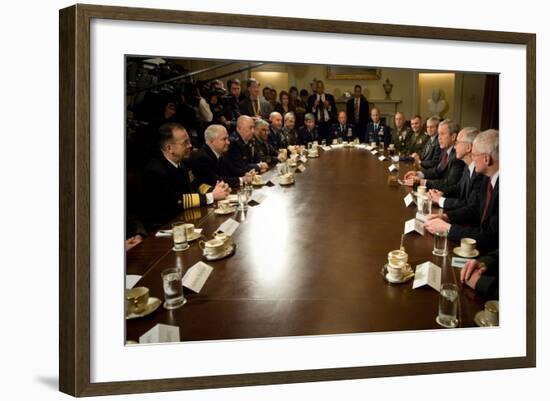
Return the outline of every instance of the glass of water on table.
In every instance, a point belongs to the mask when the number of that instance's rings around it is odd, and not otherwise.
[[[438,324],[446,328],[454,328],[458,326],[458,313],[459,291],[457,285],[449,283],[443,283],[440,290],[438,315],[436,321]]]
[[[170,310],[179,308],[184,305],[187,301],[184,297],[183,293],[182,278],[182,270],[177,268],[169,268],[162,271],[161,276],[163,282],[163,286],[165,301],[163,307]]]

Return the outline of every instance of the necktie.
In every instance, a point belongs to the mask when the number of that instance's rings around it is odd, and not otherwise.
[[[355,102],[355,106],[354,113],[355,122],[358,123],[359,121],[359,99],[357,98]]]
[[[493,188],[492,185],[491,181],[489,180],[487,188],[485,204],[484,209],[481,220],[481,223],[484,223],[483,222],[487,216],[487,214],[491,198]]]
[[[444,172],[447,166],[448,159],[448,155],[447,151],[445,151],[441,164],[441,170]]]

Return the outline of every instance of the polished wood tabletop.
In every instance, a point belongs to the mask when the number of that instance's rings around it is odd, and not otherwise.
[[[199,295],[184,288],[187,304],[170,312],[161,306],[150,315],[127,321],[127,340],[137,341],[140,336],[158,323],[180,326],[181,341],[249,338],[431,329],[442,328],[434,321],[438,311],[438,292],[427,286],[412,290],[412,280],[403,284],[388,284],[381,273],[389,251],[398,249],[406,220],[413,218],[416,212],[414,204],[406,208],[403,199],[411,189],[387,184],[389,161],[381,161],[365,149],[340,148],[320,152],[320,158],[309,159],[304,172],[295,174],[296,182],[290,186],[265,186],[261,189],[268,197],[260,204],[248,207],[248,211],[222,216],[213,213],[214,207],[197,209],[191,214],[178,216],[203,228],[203,237],[210,238],[221,223],[231,217],[241,223],[232,238],[238,247],[234,255],[226,259],[207,262],[214,269]],[[197,241],[192,242],[189,251],[172,252],[172,239],[151,236],[127,253],[127,273],[144,275],[136,285],[149,287],[151,296],[163,299],[161,270],[180,265],[184,271],[203,258]],[[421,263],[431,261],[442,268],[442,282],[459,283],[460,270],[450,267],[452,252],[445,258],[432,255],[433,238],[427,231],[424,237],[416,233],[406,234],[404,244],[412,268]],[[473,319],[485,301],[471,289],[461,287],[459,309],[460,327],[476,326]],[[449,251],[458,244],[449,243]]]

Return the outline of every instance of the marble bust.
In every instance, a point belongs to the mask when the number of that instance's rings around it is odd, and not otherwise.
[[[432,97],[428,100],[428,104],[431,115],[441,117],[441,114],[443,111],[447,106],[447,102],[443,99],[441,99],[441,96],[440,89],[436,88],[435,87],[432,91]]]

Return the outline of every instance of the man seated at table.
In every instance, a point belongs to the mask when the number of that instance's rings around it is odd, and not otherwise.
[[[499,250],[498,248],[476,260],[469,260],[462,269],[460,275],[461,283],[468,286],[487,298],[495,299],[499,299],[499,286],[498,282],[499,274]]]
[[[485,175],[481,184],[479,202],[469,204],[459,209],[449,211],[441,215],[430,215],[424,227],[431,233],[447,231],[449,239],[453,241],[459,241],[463,238],[467,237],[476,239],[479,245],[487,249],[493,249],[498,247],[499,191],[499,175],[498,130],[488,130],[479,134],[473,142],[472,158],[475,164],[476,173]]]
[[[429,169],[423,169],[419,172],[415,171],[410,171],[406,173],[404,177],[406,185],[413,186],[415,182],[430,188],[440,189],[457,183],[462,176],[464,166],[464,162],[456,158],[456,153],[454,146],[459,128],[457,123],[447,118],[438,125],[438,140],[441,151],[441,156],[438,165]]]
[[[274,149],[280,149],[280,140],[281,130],[283,126],[283,119],[281,114],[277,112],[272,112],[269,119],[270,123],[268,133],[268,141]]]
[[[471,154],[473,143],[479,132],[478,128],[470,127],[465,127],[459,133],[455,145],[456,157],[465,162],[466,166],[463,171],[463,175],[458,183],[444,187],[440,190],[430,189],[429,193],[431,200],[441,208],[448,210],[457,209],[467,205],[470,202],[476,202],[479,195],[479,190],[483,176],[476,173],[474,163]]]
[[[371,111],[371,122],[367,126],[367,137],[369,142],[375,142],[378,147],[382,143],[386,149],[391,141],[391,135],[389,127],[382,122],[380,118],[380,112],[377,107],[373,107]]]
[[[397,152],[403,154],[407,154],[407,147],[411,133],[409,129],[405,124],[405,118],[404,113],[400,112],[396,112],[394,119],[395,127],[391,134],[391,143],[393,143],[395,148]]]
[[[268,164],[274,164],[282,160],[282,156],[279,156],[278,150],[277,150],[270,144],[268,139],[270,126],[265,120],[259,119],[255,121],[254,144],[254,161],[259,162],[264,162]]]
[[[226,175],[241,177],[252,170],[262,173],[268,170],[268,165],[264,162],[254,162],[254,139],[255,123],[253,118],[242,114],[237,120],[236,130],[235,134],[230,140],[229,149],[227,153]]]
[[[428,169],[434,167],[438,164],[440,157],[441,149],[438,142],[438,126],[441,120],[437,117],[433,116],[426,121],[426,131],[427,139],[421,152],[415,152],[411,154],[415,162],[419,164],[423,168]]]
[[[306,145],[311,142],[320,140],[319,134],[316,125],[315,116],[311,113],[307,113],[304,118],[305,122],[305,125],[299,129],[298,134],[299,145]]]
[[[352,142],[356,136],[354,126],[347,123],[347,116],[346,112],[342,111],[338,113],[337,118],[338,122],[332,125],[329,131],[328,142],[331,143],[335,139],[345,141]]]
[[[242,176],[235,176],[229,175],[227,164],[227,152],[230,144],[228,132],[224,126],[220,125],[211,125],[205,131],[205,144],[197,151],[192,154],[190,163],[194,175],[197,181],[210,186],[215,186],[217,182],[221,181],[225,182],[231,187],[238,187],[242,182],[246,182],[250,183],[255,173],[253,169]]]
[[[294,112],[287,112],[284,117],[284,125],[281,131],[280,136],[280,148],[286,148],[289,146],[294,146],[298,144],[298,135],[295,127],[296,119]]]
[[[225,199],[229,192],[229,186],[223,182],[219,182],[213,187],[211,192],[205,193],[200,193],[194,188],[199,186],[183,162],[189,157],[192,147],[188,134],[184,127],[177,123],[166,123],[159,128],[159,142],[161,155],[152,159],[147,165],[144,171],[144,213],[148,224],[153,227],[161,225],[185,210],[191,208],[211,204],[214,200]]]
[[[427,135],[422,132],[422,127],[421,118],[418,114],[412,117],[410,122],[411,126],[411,134],[407,140],[405,152],[407,155],[418,154],[423,150],[424,146],[428,139]]]

